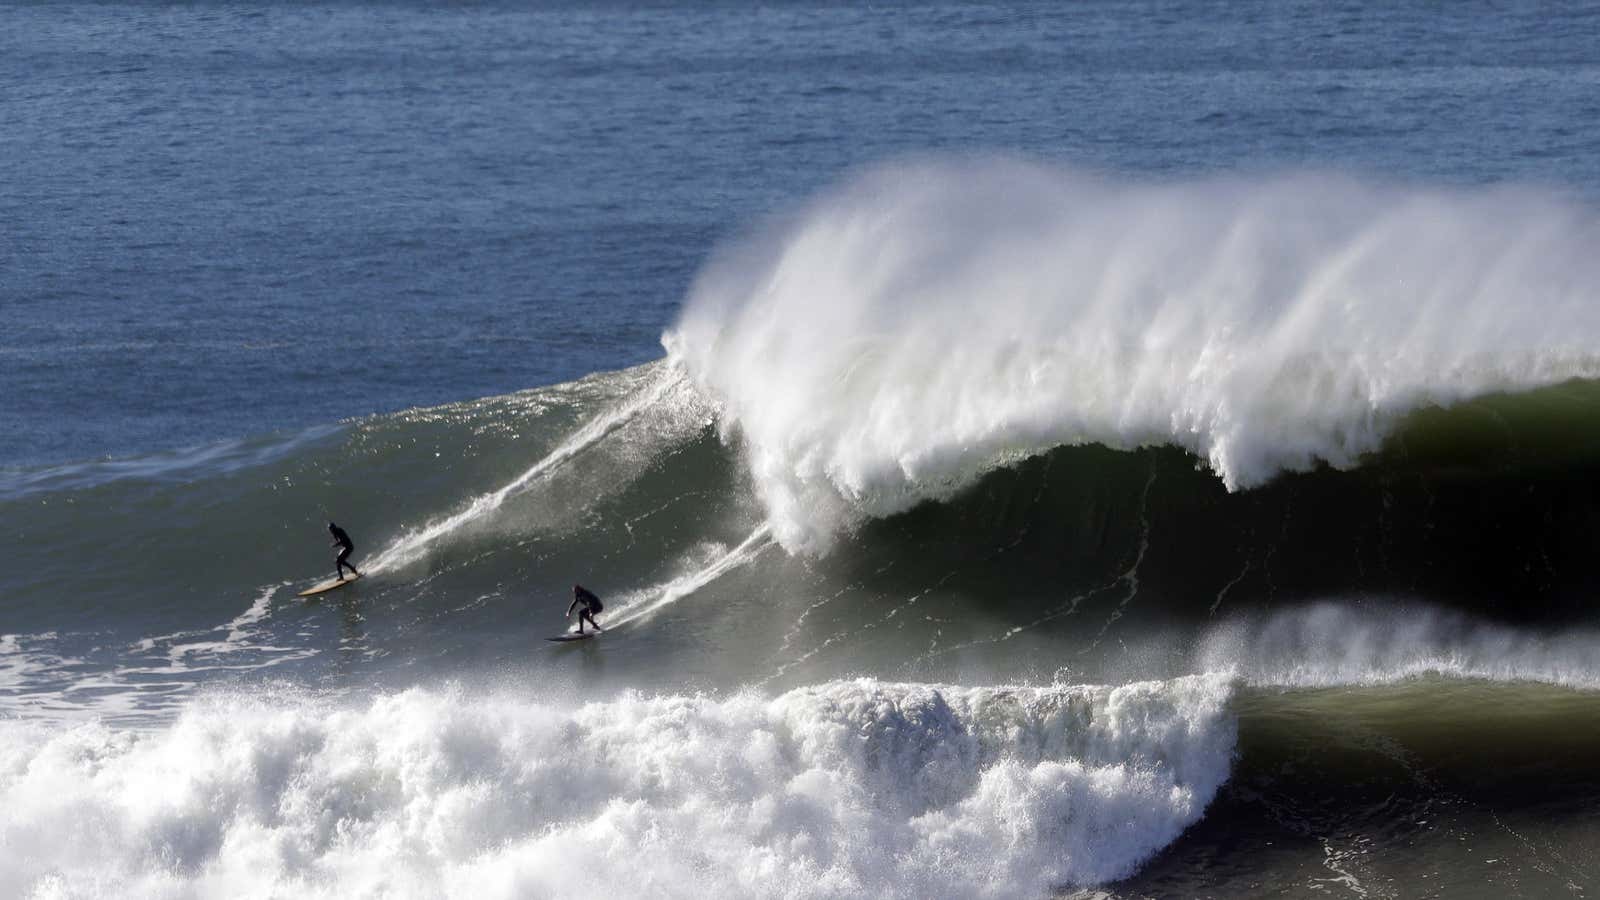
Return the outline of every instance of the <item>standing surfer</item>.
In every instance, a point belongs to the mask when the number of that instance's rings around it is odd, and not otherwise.
[[[587,620],[597,633],[603,631],[594,618],[594,614],[603,611],[603,605],[599,597],[580,585],[574,583],[573,590],[574,598],[567,611],[566,615],[570,617],[574,609],[581,606],[578,616],[578,623],[577,634],[583,635],[583,623]]]
[[[353,565],[348,563],[347,559],[353,551],[353,543],[347,533],[330,520],[328,524],[328,529],[334,539],[331,546],[339,548],[336,558],[336,576],[338,580],[344,581],[343,568],[348,567],[354,577],[360,577],[360,574]]]

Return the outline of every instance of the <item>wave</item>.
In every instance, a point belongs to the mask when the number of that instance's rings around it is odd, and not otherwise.
[[[392,893],[414,896],[951,897],[1028,895],[1124,877],[1195,821],[1227,776],[1235,739],[1228,679],[1199,677],[1124,685],[988,688],[836,680],[767,699],[748,692],[726,697],[632,694],[572,707],[417,688],[342,709],[299,693],[212,696],[155,733],[116,731],[97,723],[52,732],[15,722],[0,723],[0,881],[18,895],[225,896],[253,893],[327,897]]]
[[[1526,190],[1441,192],[1311,176],[1137,185],[1039,165],[937,162],[872,171],[724,254],[701,275],[664,361],[562,385],[145,459],[0,473],[0,526],[21,538],[0,581],[0,697],[16,717],[0,721],[0,893],[21,895],[1026,896],[1150,875],[1160,895],[1162,850],[1205,830],[1199,847],[1270,849],[1307,808],[1363,834],[1383,830],[1396,789],[1415,799],[1412,821],[1459,809],[1515,810],[1534,784],[1560,804],[1592,797],[1590,728],[1600,693],[1591,559],[1600,484],[1600,410],[1590,213]],[[330,600],[301,603],[295,587],[326,570],[325,518],[353,528],[371,577]],[[576,579],[607,597],[604,641],[545,645]],[[1475,793],[1475,777],[1517,763],[1516,791]],[[1440,794],[1417,779],[1450,774],[1461,783]]]
[[[1096,443],[1120,450],[1168,444],[1194,453],[1232,490],[1262,485],[1281,472],[1358,465],[1411,413],[1493,393],[1513,393],[1600,375],[1600,262],[1591,251],[1600,237],[1600,214],[1531,188],[1444,190],[1307,174],[1146,184],[1012,161],[932,160],[869,170],[723,252],[698,275],[678,324],[663,338],[670,355],[719,406],[723,430],[738,437],[779,542],[792,551],[821,552],[859,523],[951,495],[995,467],[1060,446]]]
[[[1354,604],[1389,599],[1472,613],[1477,620],[1563,628],[1585,624],[1600,581],[1589,564],[1600,471],[1600,402],[1590,381],[1478,399],[1408,417],[1359,469],[1301,473],[1231,494],[1180,448],[1060,447],[985,473],[959,492],[841,533],[825,558],[779,552],[770,512],[758,502],[742,444],[718,441],[706,402],[664,363],[535,391],[362,421],[289,456],[171,483],[132,477],[0,503],[0,516],[26,536],[0,593],[18,643],[0,689],[35,712],[166,716],[211,677],[332,677],[358,658],[369,677],[406,673],[408,659],[447,676],[472,674],[488,661],[523,658],[528,638],[555,632],[573,581],[588,583],[607,598],[606,624],[653,634],[646,658],[617,668],[653,681],[682,666],[656,654],[689,654],[700,685],[793,687],[846,673],[942,682],[1035,681],[1070,663],[1079,682],[1179,674],[1117,666],[1118,649],[1174,627],[1191,637],[1232,616],[1260,617],[1335,598]],[[354,529],[376,577],[327,608],[295,602],[297,586],[325,572],[324,511]],[[1556,661],[1529,660],[1520,670],[1563,683]],[[733,650],[702,658],[691,634]]]
[[[1203,671],[1228,672],[1255,686],[1317,687],[1394,684],[1429,675],[1506,684],[1533,683],[1600,692],[1600,663],[1594,651],[1600,644],[1600,630],[1568,627],[1558,630],[1513,627],[1425,604],[1389,604],[1361,607],[1326,601],[1291,610],[1281,610],[1259,617],[1237,617],[1206,632],[1193,656]]]

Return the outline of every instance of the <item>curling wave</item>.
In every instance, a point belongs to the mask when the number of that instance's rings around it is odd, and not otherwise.
[[[697,279],[679,324],[663,338],[670,354],[721,407],[723,429],[738,436],[780,543],[793,551],[824,552],[845,528],[960,490],[990,468],[1058,446],[1097,443],[1118,449],[1170,444],[1200,456],[1230,490],[1261,485],[1279,472],[1355,465],[1412,412],[1491,393],[1513,393],[1600,374],[1600,257],[1600,215],[1532,189],[1438,190],[1311,175],[1144,184],[1024,163],[931,161],[868,171],[720,255]]]

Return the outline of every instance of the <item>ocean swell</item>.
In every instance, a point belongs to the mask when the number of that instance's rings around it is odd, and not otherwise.
[[[1513,393],[1600,374],[1600,307],[1598,303],[1600,215],[1534,189],[1442,190],[1306,174],[1152,183],[1091,176],[1071,169],[1006,161],[930,161],[869,170],[724,251],[699,274],[679,322],[663,339],[670,355],[720,408],[723,431],[738,438],[779,540],[790,551],[823,552],[852,525],[950,495],[997,465],[1063,445],[1098,443],[1117,449],[1173,444],[1200,457],[1231,490],[1258,486],[1281,472],[1357,465],[1409,412],[1493,393]]]

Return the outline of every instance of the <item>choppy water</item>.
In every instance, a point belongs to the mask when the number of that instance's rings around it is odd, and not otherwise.
[[[1593,891],[1600,649],[1592,562],[1600,472],[1597,18],[1580,10],[1148,5],[691,8],[152,7],[111,5],[7,8],[0,36],[0,178],[0,417],[0,894],[24,896],[1393,896],[1581,896]],[[328,572],[327,519],[351,531],[366,580],[308,603],[293,594]],[[550,645],[575,580],[605,596],[607,635],[578,645]]]

